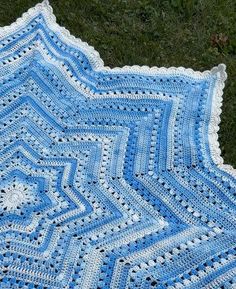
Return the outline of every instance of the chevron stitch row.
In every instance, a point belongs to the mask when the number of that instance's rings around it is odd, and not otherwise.
[[[223,90],[227,76],[224,63],[208,71],[200,72],[180,67],[165,67],[129,66],[111,68],[105,65],[96,50],[58,24],[47,0],[26,11],[14,24],[0,28],[0,288],[17,289],[136,289],[223,289],[236,288],[236,172],[231,166],[224,164],[219,147],[218,136]]]

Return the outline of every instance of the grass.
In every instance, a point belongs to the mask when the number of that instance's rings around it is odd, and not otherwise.
[[[207,70],[220,63],[226,63],[228,77],[224,92],[219,137],[220,145],[224,162],[233,165],[236,169],[236,43],[236,0],[230,0],[151,0],[51,0],[50,3],[53,7],[59,24],[66,27],[71,33],[92,45],[100,54],[106,65],[113,67],[126,65],[173,66],[179,66],[190,67],[196,70]],[[38,2],[34,0],[0,0],[0,25],[3,26],[11,23],[25,11]]]

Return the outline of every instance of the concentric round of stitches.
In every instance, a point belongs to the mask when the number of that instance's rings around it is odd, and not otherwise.
[[[0,163],[0,262],[1,266],[0,287],[33,289],[38,288],[70,289],[75,288],[97,289],[142,288],[226,288],[235,284],[235,265],[235,171],[230,167],[223,165],[219,152],[217,137],[222,92],[226,76],[224,64],[202,73],[183,68],[127,67],[110,69],[104,66],[99,54],[89,45],[70,35],[68,31],[58,25],[49,3],[45,1],[30,10],[12,26],[3,28],[0,32]]]

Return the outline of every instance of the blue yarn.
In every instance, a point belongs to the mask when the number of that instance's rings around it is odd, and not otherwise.
[[[132,66],[110,68],[105,66],[97,51],[86,43],[74,37],[64,28],[59,26],[47,0],[29,10],[11,26],[0,28],[0,226],[0,288],[49,289],[163,289],[236,288],[236,214],[236,171],[230,166],[224,164],[220,154],[218,136],[223,90],[226,78],[225,65],[221,64],[208,71],[200,72],[180,67],[165,68]]]

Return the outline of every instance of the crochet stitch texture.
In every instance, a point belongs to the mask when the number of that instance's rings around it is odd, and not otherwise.
[[[223,89],[226,78],[225,65],[221,64],[209,71],[199,72],[181,67],[176,68],[128,66],[117,68],[106,67],[95,49],[79,39],[74,37],[64,28],[59,26],[48,2],[44,1],[29,10],[13,24],[0,29],[0,241],[0,288],[49,289],[155,289],[236,288],[236,262],[235,258],[236,234],[235,196],[236,186],[236,173],[232,167],[224,164],[220,154],[217,131],[219,127]]]

